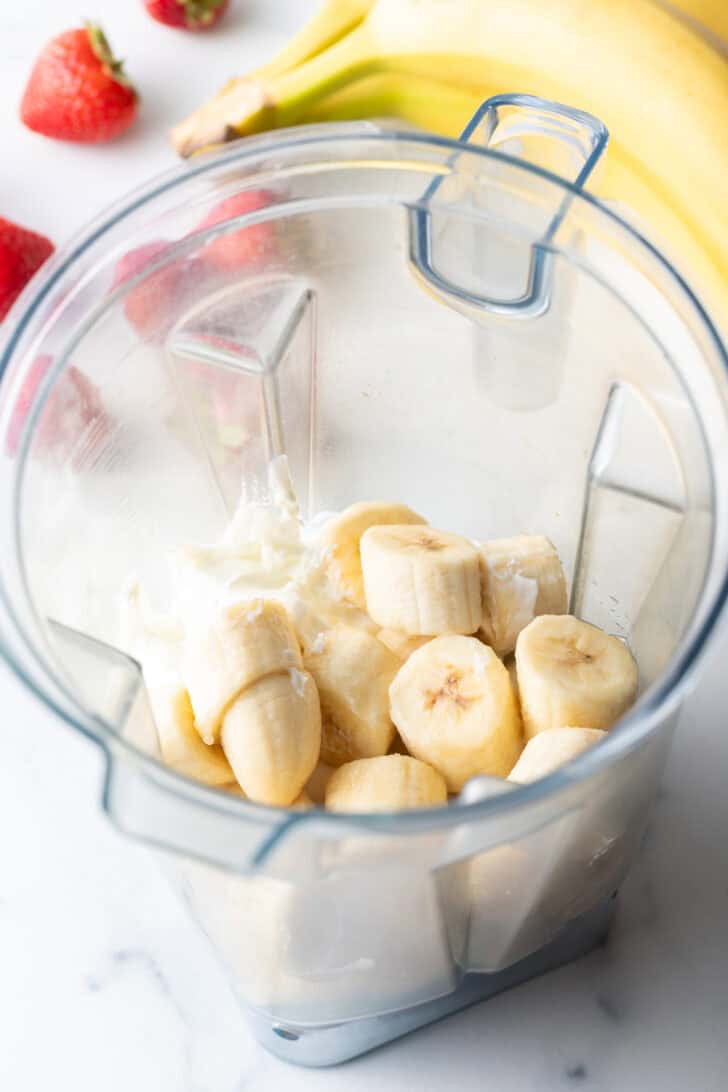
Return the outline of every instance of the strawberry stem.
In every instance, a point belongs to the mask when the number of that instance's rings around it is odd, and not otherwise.
[[[123,68],[124,62],[114,57],[112,50],[107,38],[100,25],[87,21],[85,24],[92,50],[112,78],[117,82],[128,88],[137,95],[136,89],[132,85]]]
[[[215,17],[216,10],[223,6],[226,0],[176,0],[180,5],[184,7],[186,16],[189,22],[195,25],[203,26],[213,21]]]

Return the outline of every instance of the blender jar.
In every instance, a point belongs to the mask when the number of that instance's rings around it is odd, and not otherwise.
[[[725,602],[728,546],[728,382],[725,349],[682,277],[636,231],[582,189],[605,150],[607,135],[595,118],[521,95],[486,102],[459,142],[373,123],[308,127],[251,139],[156,180],[105,215],[51,261],[13,309],[2,366],[0,430],[3,440],[2,642],[8,662],[48,705],[103,748],[108,762],[103,806],[120,829],[156,848],[220,957],[259,1037],[275,1053],[307,1065],[338,1061],[583,953],[604,935],[618,886],[635,852],[656,789],[680,700]],[[369,497],[407,502],[437,525],[480,539],[523,533],[546,533],[556,544],[571,583],[570,611],[628,641],[640,666],[641,698],[600,746],[527,787],[477,778],[448,809],[361,817],[264,807],[192,782],[161,764],[140,668],[124,647],[120,595],[132,572],[165,604],[168,550],[218,538],[241,495],[269,500],[267,467],[285,454],[304,517]],[[222,200],[250,191],[248,210],[209,217]],[[118,262],[141,246],[143,256],[118,277]],[[211,246],[228,240],[220,262],[209,262]]]

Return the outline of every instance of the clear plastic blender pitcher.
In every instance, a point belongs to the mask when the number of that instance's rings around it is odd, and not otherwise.
[[[373,123],[311,127],[254,138],[164,176],[106,214],[49,263],[8,319],[0,409],[3,456],[2,641],[8,662],[48,705],[101,746],[108,761],[103,805],[117,827],[157,849],[222,961],[260,1040],[288,1060],[315,1065],[341,1060],[576,956],[604,937],[616,891],[636,850],[659,778],[679,703],[725,603],[728,548],[728,375],[725,348],[682,277],[633,229],[582,189],[605,149],[606,134],[595,118],[521,95],[487,102],[458,142]],[[407,502],[436,525],[480,539],[539,532],[554,540],[570,577],[571,611],[628,641],[641,667],[640,700],[599,747],[528,787],[478,778],[449,809],[361,817],[264,807],[189,781],[160,763],[140,668],[122,645],[119,593],[134,572],[164,606],[169,548],[217,539],[241,494],[266,501],[270,459],[285,454],[304,516],[373,498]],[[254,190],[249,210],[200,227],[221,199]],[[147,262],[119,280],[119,259],[143,245]],[[209,266],[209,246],[227,238],[237,259]]]

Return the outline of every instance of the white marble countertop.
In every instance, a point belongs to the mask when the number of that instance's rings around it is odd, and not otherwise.
[[[4,710],[0,770],[0,1088],[12,1092],[71,1089],[75,1092],[249,1092],[331,1089],[433,1092],[451,1086],[465,1092],[491,1088],[500,1092],[550,1092],[569,1088],[601,1092],[723,1092],[728,1086],[728,733],[725,728],[728,681],[723,665],[727,641],[687,705],[643,854],[622,892],[616,922],[607,945],[579,962],[338,1069],[317,1072],[287,1067],[256,1046],[209,950],[146,851],[117,835],[99,810],[102,764],[94,748],[49,716],[3,667],[0,671],[0,701]],[[225,29],[199,39],[167,31],[147,20],[139,0],[94,0],[88,13],[101,20],[143,94],[142,119],[134,132],[108,147],[82,148],[48,142],[22,129],[16,117],[17,102],[31,61],[43,40],[78,21],[78,0],[26,0],[1,12],[0,121],[3,150],[0,213],[44,231],[59,244],[91,214],[174,159],[163,138],[164,130],[229,76],[262,61],[315,6],[312,0],[238,0]]]

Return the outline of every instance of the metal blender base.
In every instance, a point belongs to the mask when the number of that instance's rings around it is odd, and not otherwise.
[[[304,1027],[273,1021],[262,1012],[250,1010],[246,1013],[254,1036],[268,1051],[287,1062],[307,1067],[324,1067],[346,1061],[415,1030],[583,956],[605,940],[614,911],[616,894],[571,922],[551,942],[522,960],[499,972],[466,974],[457,989],[446,996],[392,1013],[356,1019],[337,1024]]]

